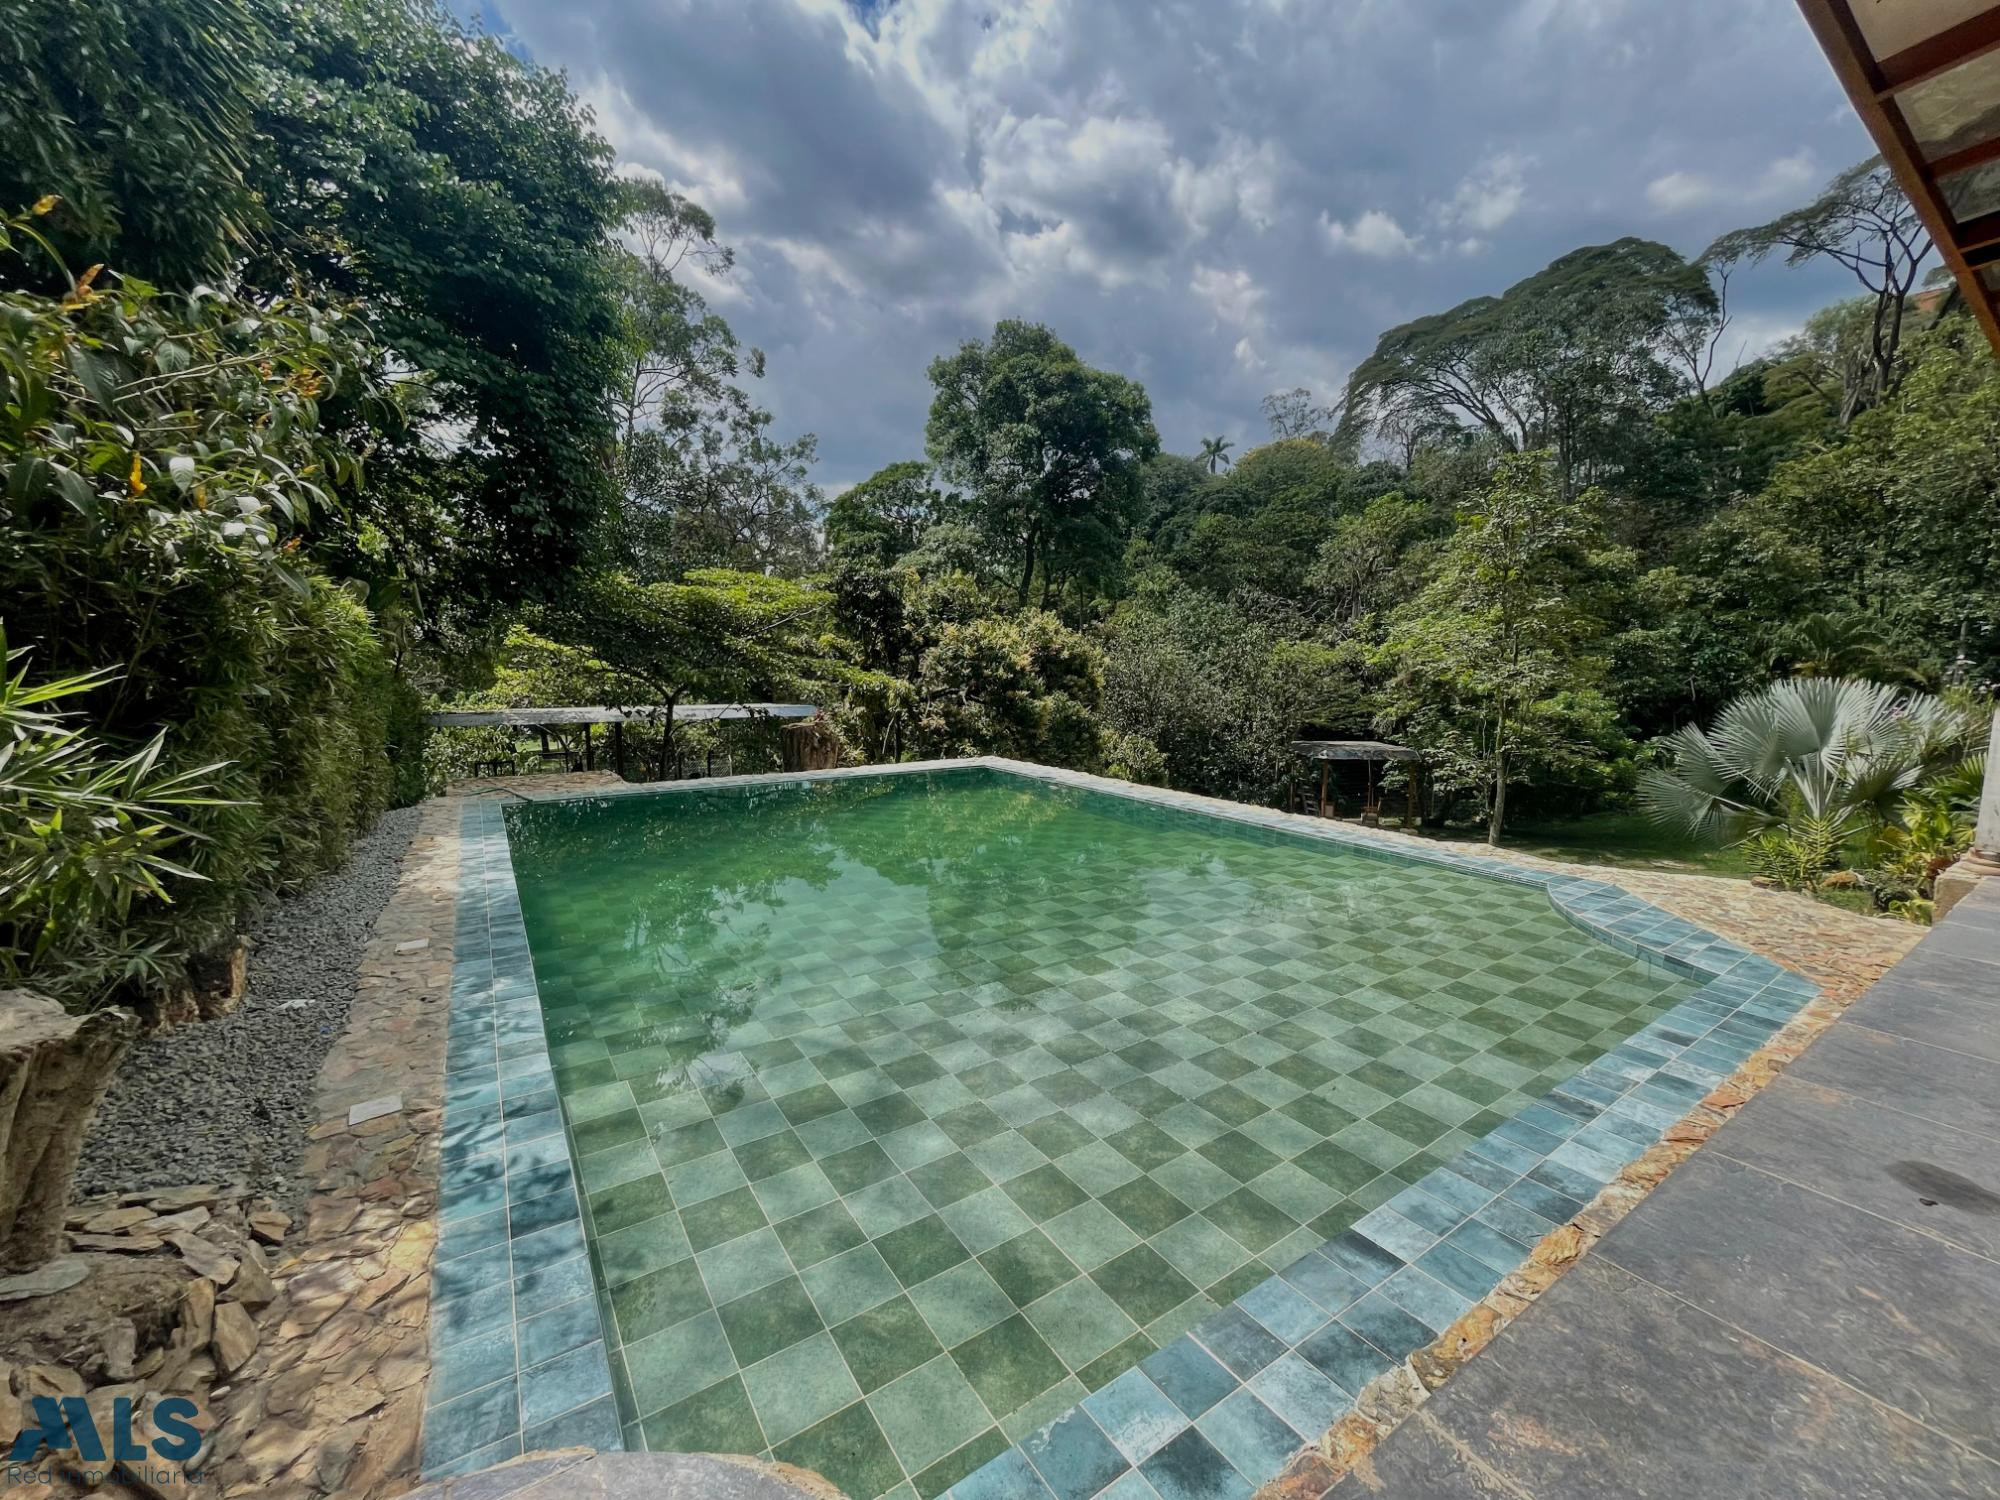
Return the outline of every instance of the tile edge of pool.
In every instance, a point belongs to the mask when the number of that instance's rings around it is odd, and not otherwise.
[[[948,1492],[959,1500],[1044,1492],[1035,1457],[1097,1444],[1120,1463],[1107,1486],[1188,1446],[1229,1464],[1206,1430],[1214,1426],[1252,1489],[1273,1478],[1294,1450],[1245,1449],[1245,1400],[1311,1444],[1359,1395],[1330,1379],[1306,1348],[1334,1329],[1393,1365],[1436,1335],[1528,1257],[1500,1268],[1445,1242],[1476,1228],[1519,1246],[1483,1219],[1555,1209],[1564,1223],[1819,992],[1809,980],[1610,884],[1402,842],[1363,828],[999,757],[980,757],[469,799],[459,818],[460,860],[431,1327],[433,1369],[426,1396],[422,1470],[427,1478],[467,1472],[546,1446],[623,1449],[599,1292],[592,1277],[567,1129],[557,1106],[538,993],[507,845],[505,808],[510,802],[589,801],[786,783],[983,769],[1328,842],[1374,859],[1429,864],[1542,889],[1563,919],[1624,954],[1701,983],[1695,992],[1408,1189],[962,1478]],[[1151,1375],[1193,1355],[1227,1375],[1230,1388],[1174,1424],[1151,1423],[1141,1453],[1100,1398],[1136,1377],[1162,1403]],[[1304,1297],[1321,1316],[1294,1340],[1258,1321],[1258,1309]],[[1330,1270],[1329,1285],[1363,1287],[1334,1307],[1301,1287]],[[1299,1371],[1314,1372],[1345,1405],[1313,1407]],[[1249,1322],[1257,1355],[1211,1347]],[[1444,1224],[1438,1233],[1403,1216],[1398,1203]],[[1342,1320],[1374,1322],[1375,1343]],[[523,1365],[528,1337],[548,1356]]]

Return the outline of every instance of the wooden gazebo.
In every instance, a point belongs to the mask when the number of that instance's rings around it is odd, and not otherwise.
[[[1332,766],[1338,762],[1359,762],[1365,766],[1365,791],[1360,813],[1361,822],[1380,823],[1380,780],[1376,768],[1392,761],[1409,765],[1409,782],[1402,819],[1406,827],[1418,816],[1423,788],[1423,752],[1407,746],[1372,740],[1299,740],[1291,743],[1291,751],[1303,760],[1319,765],[1316,799],[1310,786],[1303,790],[1295,781],[1291,788],[1291,811],[1311,810],[1323,817],[1339,816],[1332,789]]]

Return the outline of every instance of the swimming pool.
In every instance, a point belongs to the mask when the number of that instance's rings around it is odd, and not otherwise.
[[[1446,1327],[1801,1002],[1770,967],[1601,886],[1496,880],[1452,859],[1418,862],[1244,809],[1249,820],[975,765],[511,806],[504,831],[574,1177],[603,1345],[625,1446],[766,1454],[822,1472],[851,1495],[1121,1494],[1248,1494],[1345,1410],[1363,1384]]]

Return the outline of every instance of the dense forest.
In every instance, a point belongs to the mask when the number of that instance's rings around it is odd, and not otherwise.
[[[934,354],[922,449],[828,499],[816,481],[814,437],[782,432],[755,393],[765,362],[700,295],[733,267],[725,229],[700,205],[620,166],[564,83],[429,4],[327,0],[0,1],[0,623],[6,642],[0,974],[86,1001],[167,981],[261,899],[340,859],[355,830],[507,748],[486,731],[425,735],[427,706],[815,701],[849,761],[996,752],[1261,803],[1286,797],[1295,736],[1391,737],[1428,753],[1431,822],[1502,832],[1508,817],[1626,806],[1636,795],[1713,831],[1791,819],[1772,868],[1799,857],[1795,797],[1752,808],[1686,735],[1774,683],[1878,684],[1860,713],[1881,734],[1935,702],[1948,725],[1909,753],[1926,772],[1958,766],[2000,663],[2000,374],[1888,173],[1864,162],[1779,219],[1726,236],[1695,259],[1639,238],[1577,249],[1510,288],[1388,329],[1342,391],[1273,393],[1261,446],[1165,453],[1143,387],[1022,320]],[[1856,289],[1766,356],[1728,368],[1731,273],[1767,259],[1846,266]],[[667,722],[631,736],[629,775],[670,776],[719,731]],[[1802,884],[1831,869],[1854,830],[1827,807]],[[751,728],[725,747],[737,771],[776,766],[770,735]],[[1955,840],[1884,811],[1930,865]],[[1922,881],[1899,877],[1882,901],[1920,901]]]

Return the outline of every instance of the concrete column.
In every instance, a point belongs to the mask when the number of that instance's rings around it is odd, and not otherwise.
[[[1996,712],[1988,745],[1985,775],[1972,850],[1936,879],[1935,885],[1936,916],[1941,917],[1982,879],[2000,875],[2000,712]]]

